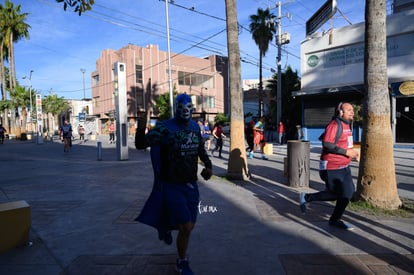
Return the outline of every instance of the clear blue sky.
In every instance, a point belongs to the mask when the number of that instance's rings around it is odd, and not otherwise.
[[[63,11],[63,5],[53,0],[11,0],[15,5],[21,4],[21,12],[29,13],[27,23],[31,26],[29,40],[21,40],[15,46],[16,71],[18,80],[23,86],[29,86],[29,81],[21,78],[29,75],[30,70],[34,71],[32,75],[32,87],[43,95],[47,95],[52,92],[68,99],[83,99],[83,75],[80,68],[85,69],[86,97],[91,98],[90,75],[95,69],[95,64],[102,50],[109,48],[116,50],[130,43],[142,46],[157,44],[161,50],[167,51],[165,2],[157,0],[96,0],[92,10],[80,16],[71,11]],[[169,15],[171,46],[171,52],[201,57],[212,54],[227,55],[225,23],[225,0],[175,0],[173,4],[169,4]],[[291,43],[283,46],[282,53],[282,71],[289,65],[300,73],[300,44],[305,38],[305,23],[319,8],[326,0],[282,0],[282,32],[291,33]],[[276,1],[254,0],[237,0],[238,22],[243,26],[239,35],[242,63],[242,79],[258,79],[258,64],[259,52],[249,32],[249,16],[256,13],[258,8],[270,7],[273,13],[277,15]],[[338,9],[354,24],[364,21],[365,0],[338,0]],[[272,75],[270,68],[276,69],[277,49],[273,40],[264,60],[263,76],[268,78]],[[334,27],[346,26],[348,23],[338,11],[333,21]],[[326,23],[320,30],[327,30],[330,23]],[[291,21],[286,16],[287,12],[293,16]]]

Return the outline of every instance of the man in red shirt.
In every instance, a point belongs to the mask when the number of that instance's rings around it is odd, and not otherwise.
[[[284,125],[282,121],[279,122],[278,135],[279,143],[281,146],[284,142],[284,138],[285,132]]]
[[[320,165],[320,176],[325,181],[326,187],[325,191],[314,193],[300,193],[300,207],[303,213],[306,211],[306,203],[314,201],[336,201],[336,205],[332,214],[329,220],[329,225],[348,230],[353,230],[352,225],[342,222],[341,218],[355,191],[355,187],[352,178],[351,171],[349,165],[352,159],[359,157],[358,151],[353,150],[353,142],[352,131],[350,126],[354,116],[353,106],[349,103],[340,103],[336,111],[336,117],[330,122],[326,128],[322,143],[322,149]],[[342,132],[336,142],[336,135],[338,128],[338,123],[342,124]]]

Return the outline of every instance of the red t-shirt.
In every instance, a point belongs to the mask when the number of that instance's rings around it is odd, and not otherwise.
[[[282,123],[280,124],[279,125],[279,133],[284,133],[284,124]]]
[[[221,126],[217,126],[213,129],[213,133],[214,133],[216,137],[221,138],[222,138],[222,132],[223,134],[222,128]]]
[[[340,154],[326,153],[322,153],[321,160],[327,160],[327,167],[326,165],[327,170],[334,170],[344,168],[348,166],[352,160],[352,158]],[[352,132],[349,124],[344,123],[346,122],[341,121],[342,125],[342,133],[339,138],[336,145],[341,148],[345,150],[353,148],[353,141]],[[338,125],[336,121],[332,120],[326,128],[325,134],[323,140],[324,142],[335,143],[336,133],[337,133]]]
[[[115,130],[115,128],[114,124],[111,124],[109,127],[109,131],[112,132],[116,131]]]

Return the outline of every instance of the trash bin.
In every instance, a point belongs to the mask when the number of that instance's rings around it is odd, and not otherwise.
[[[295,140],[288,140],[287,143],[288,181],[288,185],[292,187],[308,187],[310,179],[310,145],[309,141]]]

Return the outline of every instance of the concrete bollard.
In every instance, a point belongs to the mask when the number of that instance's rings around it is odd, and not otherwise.
[[[28,243],[29,239],[31,224],[31,218],[30,207],[26,201],[13,201],[13,202],[0,203],[0,253],[4,252],[13,248],[17,246],[22,245]]]
[[[102,159],[102,143],[103,142],[99,141],[98,140],[97,145],[98,161],[101,161]]]
[[[287,151],[288,173],[288,182],[289,186],[294,187],[308,187],[310,179],[310,145],[309,141],[293,140],[289,140],[287,143]]]

